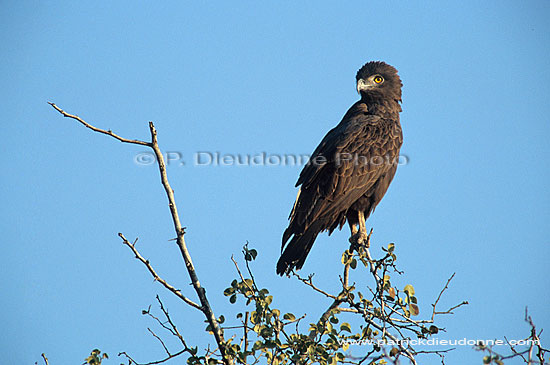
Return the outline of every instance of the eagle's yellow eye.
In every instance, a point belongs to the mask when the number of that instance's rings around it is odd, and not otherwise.
[[[384,81],[383,77],[378,75],[379,76],[375,76],[373,80],[376,84],[380,84]]]

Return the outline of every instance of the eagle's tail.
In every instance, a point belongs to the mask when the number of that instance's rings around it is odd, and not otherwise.
[[[294,268],[301,269],[317,236],[321,230],[322,225],[318,222],[305,229],[307,230],[301,234],[295,234],[285,248],[277,264],[277,274],[281,275],[290,273]],[[288,237],[287,232],[286,231],[283,240],[283,246]]]

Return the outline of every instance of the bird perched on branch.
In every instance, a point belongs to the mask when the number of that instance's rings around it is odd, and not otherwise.
[[[277,264],[278,275],[289,274],[294,268],[301,269],[319,232],[328,231],[329,235],[337,228],[341,229],[347,220],[351,230],[350,242],[359,245],[367,243],[366,220],[384,196],[395,174],[403,138],[399,119],[402,83],[395,68],[383,62],[367,62],[356,74],[356,86],[361,99],[348,110],[340,123],[325,136],[302,171],[296,184],[300,189],[289,218],[290,222],[282,237],[282,254]]]

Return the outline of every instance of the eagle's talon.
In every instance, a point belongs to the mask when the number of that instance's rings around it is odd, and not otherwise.
[[[351,236],[348,241],[354,246],[364,246],[369,249],[370,243],[369,237],[367,233],[363,231],[359,231]]]

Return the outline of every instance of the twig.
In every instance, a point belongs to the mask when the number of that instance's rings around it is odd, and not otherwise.
[[[467,301],[463,301],[463,302],[451,308],[445,312],[436,312],[436,307],[443,294],[448,288],[449,284],[455,276],[456,272],[451,275],[451,276],[447,281],[444,287],[440,292],[436,300],[433,304],[431,304],[433,309],[431,319],[431,321],[433,321],[436,314],[452,314],[452,310],[453,310],[463,305],[467,305],[468,303]]]
[[[172,320],[167,310],[164,306],[158,295],[157,294],[156,298],[160,306],[161,310],[166,318],[171,327],[171,328],[170,332],[174,335],[179,338],[180,342],[187,348],[187,346],[183,338],[183,337],[178,330],[175,324]],[[165,326],[163,325],[163,327],[167,327]]]
[[[45,354],[46,353],[42,353],[41,356],[43,359],[45,363],[45,365],[49,365],[49,363],[48,359]]]
[[[187,352],[194,356],[194,351],[188,347],[185,341],[172,320],[167,310],[164,306],[158,295],[157,294],[156,298],[159,304],[161,310],[166,318],[166,322],[161,321],[159,318],[150,313],[150,308],[142,314],[146,314],[152,318],[163,328],[179,339],[183,346],[183,349],[175,353],[171,353],[168,348],[165,344],[163,340],[149,328],[147,328],[150,333],[160,342],[163,348],[167,355],[167,357],[161,360],[154,361],[142,364],[141,365],[146,365],[159,364],[167,361]],[[118,356],[126,356],[130,360],[130,364],[133,362],[138,365],[140,365],[133,359],[125,352],[121,352]],[[168,326],[164,323],[167,323],[171,326]]]
[[[342,303],[348,300],[348,296],[353,287],[349,287],[349,271],[351,263],[351,260],[347,260],[349,261],[344,264],[344,270],[342,284],[342,290],[337,297],[324,293],[327,296],[334,299],[325,312],[323,313],[318,321],[318,325],[320,325],[324,327],[332,312],[335,309]],[[315,331],[312,330],[309,335],[310,339],[314,340],[315,336]],[[305,284],[310,286],[315,289],[312,283],[308,284],[307,282],[302,280]],[[353,250],[353,243],[350,249],[351,254]],[[316,289],[317,291],[322,292],[320,289]],[[310,283],[311,281],[311,275],[310,277]]]
[[[104,130],[93,126],[89,124],[76,115],[69,114],[60,108],[55,104],[51,102],[47,102],[51,106],[65,117],[70,118],[76,120],[86,127],[96,132],[104,134],[112,137],[120,141],[120,142],[134,144],[147,146],[152,147],[151,143],[146,142],[139,140],[132,140],[121,137],[114,133],[110,130]]]
[[[438,303],[441,297],[445,290],[449,289],[448,288],[449,283],[450,283],[456,274],[456,272],[451,275],[451,276],[447,281],[444,287],[440,292],[436,300],[433,305],[431,306],[435,308],[435,307]],[[433,316],[432,317],[433,319]]]
[[[251,296],[254,300],[258,300],[259,296],[255,294],[260,292],[257,286],[248,263],[248,260],[245,259],[248,272],[250,276],[250,281],[252,284],[251,286],[244,277],[238,265],[238,264],[233,255],[232,254],[231,259],[232,263],[233,262],[238,274],[241,279],[242,283],[250,290]],[[291,339],[290,338],[284,329],[284,324],[278,318],[278,316],[275,316],[274,319],[276,323],[276,326],[285,337],[287,341]],[[273,310],[267,305],[265,308],[269,313],[274,314]],[[278,328],[280,324],[282,327]],[[289,322],[288,324],[293,322]]]
[[[313,274],[310,274],[307,279],[302,277],[293,270],[292,269],[291,274],[295,276],[301,281],[305,284],[310,287],[314,290],[322,294],[327,297],[333,299],[334,301],[337,297],[319,288],[312,283]]]
[[[181,299],[186,303],[195,308],[202,311],[201,306],[183,295],[180,290],[175,288],[158,275],[148,260],[143,257],[136,248],[134,243],[130,243],[121,232],[117,235],[122,239],[123,243],[131,249],[137,259],[143,263],[147,268],[153,277],[155,281],[157,281],[163,285],[167,289],[173,293]]]
[[[243,338],[244,346],[244,350],[245,354],[247,352],[248,344],[248,319],[249,313],[247,310],[245,313],[245,317],[243,325],[244,325],[244,333]]]
[[[151,362],[144,363],[140,363],[136,361],[125,352],[121,352],[117,355],[119,356],[125,356],[130,362],[130,364],[139,365],[154,365],[163,363],[169,360],[179,356],[185,352],[186,350],[184,349],[176,353],[168,355],[167,357],[161,360],[159,360]]]
[[[150,333],[159,341],[167,354],[169,356],[171,355],[163,340],[158,336],[149,328],[147,328]]]

